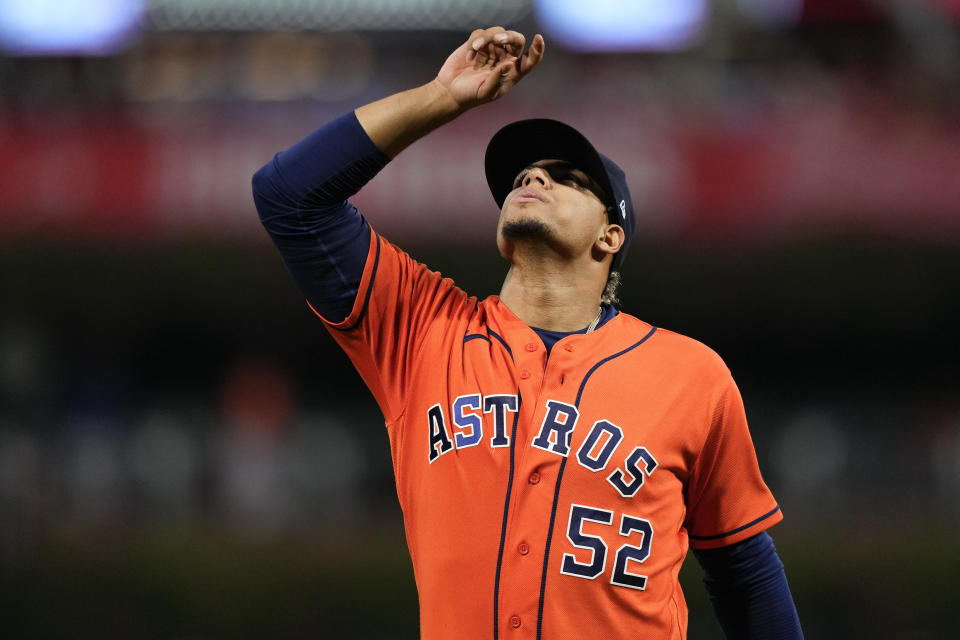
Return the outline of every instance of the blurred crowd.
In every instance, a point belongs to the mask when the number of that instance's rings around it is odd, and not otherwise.
[[[73,372],[57,372],[43,335],[7,329],[0,334],[0,399],[7,408],[0,423],[0,544],[5,555],[28,551],[33,544],[42,543],[46,535],[79,527],[109,527],[134,530],[168,526],[212,525],[257,538],[289,530],[355,525],[376,519],[378,512],[393,496],[378,496],[377,476],[369,474],[370,459],[380,451],[367,452],[368,436],[357,432],[377,426],[347,423],[357,418],[337,408],[307,411],[294,398],[291,377],[275,362],[256,360],[238,362],[224,373],[216,399],[178,389],[179,397],[161,405],[137,402],[148,392],[131,379],[131,372],[97,363]]]

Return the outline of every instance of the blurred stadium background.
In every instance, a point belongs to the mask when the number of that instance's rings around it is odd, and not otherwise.
[[[548,39],[545,63],[509,99],[473,112],[405,152],[356,200],[381,231],[479,297],[497,292],[504,270],[494,247],[495,208],[482,180],[482,150],[492,132],[513,118],[545,116],[571,121],[627,169],[641,220],[621,292],[625,311],[698,338],[724,356],[741,386],[765,476],[787,517],[774,531],[808,638],[955,639],[960,525],[960,403],[956,320],[960,307],[960,1],[947,0],[593,0],[0,0],[0,633],[6,637],[191,638],[412,638],[417,636],[416,598],[380,415],[357,375],[298,296],[256,219],[248,181],[257,167],[321,123],[357,105],[431,79],[444,58],[476,25],[503,24]],[[683,569],[694,640],[720,637],[693,562]]]

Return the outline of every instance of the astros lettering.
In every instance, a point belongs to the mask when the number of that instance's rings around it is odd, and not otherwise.
[[[428,458],[431,463],[455,448],[463,449],[483,443],[485,432],[492,434],[487,444],[495,449],[510,446],[510,438],[506,431],[509,414],[516,414],[519,396],[508,394],[498,394],[485,397],[478,393],[458,396],[447,412],[452,418],[453,432],[449,428],[442,405],[438,403],[431,406],[425,419],[428,427]],[[538,432],[531,442],[533,446],[565,458],[569,454],[571,438],[580,416],[575,406],[557,400],[547,400],[545,416]],[[577,463],[594,472],[604,471],[624,437],[623,429],[605,418],[595,421],[576,453]],[[607,481],[624,497],[632,497],[643,486],[644,476],[649,476],[658,466],[656,459],[645,447],[637,445],[627,454],[621,466],[607,477]],[[492,414],[491,419],[482,414]]]

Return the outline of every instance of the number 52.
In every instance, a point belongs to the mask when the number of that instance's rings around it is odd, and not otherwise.
[[[612,511],[574,504],[571,508],[567,531],[567,537],[574,546],[591,552],[591,560],[585,563],[578,562],[574,554],[565,552],[562,559],[561,573],[591,580],[598,578],[605,570],[608,547],[602,538],[583,533],[582,529],[585,520],[611,526],[615,515]],[[641,590],[646,588],[647,576],[627,571],[627,565],[630,560],[642,564],[650,555],[653,530],[648,520],[623,514],[620,522],[619,535],[625,537],[640,534],[639,546],[624,543],[616,552],[610,583],[614,585]]]

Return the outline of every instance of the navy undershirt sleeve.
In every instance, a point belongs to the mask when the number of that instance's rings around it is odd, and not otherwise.
[[[731,546],[708,550],[693,550],[705,573],[704,581],[718,620],[728,640],[802,640],[803,634],[781,561],[770,537],[765,531]]]
[[[285,151],[279,153],[253,176],[252,184],[254,200],[261,222],[277,247],[285,264],[304,296],[316,310],[329,320],[336,322],[348,316],[355,300],[370,243],[370,229],[365,219],[347,200],[372,178],[389,162],[389,158],[371,141],[353,113],[349,112],[325,125]]]

